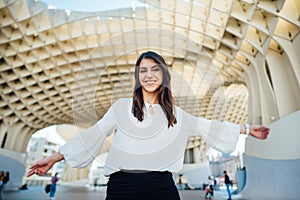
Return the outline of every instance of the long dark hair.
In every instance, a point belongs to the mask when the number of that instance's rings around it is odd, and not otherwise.
[[[168,127],[172,126],[177,123],[177,121],[173,111],[174,111],[174,99],[172,95],[170,84],[171,77],[169,72],[165,61],[162,56],[154,52],[150,51],[141,54],[136,63],[135,68],[135,83],[133,95],[133,99],[132,112],[135,117],[141,122],[144,118],[144,114],[143,110],[144,102],[142,92],[142,87],[139,78],[139,66],[142,60],[142,59],[147,58],[153,59],[159,66],[163,73],[163,80],[161,85],[158,89],[158,101],[167,117],[168,123]]]

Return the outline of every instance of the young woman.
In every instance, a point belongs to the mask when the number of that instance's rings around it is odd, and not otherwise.
[[[60,148],[58,152],[34,164],[30,169],[26,176],[45,174],[55,163],[64,159],[73,167],[86,167],[99,153],[106,137],[116,130],[105,165],[104,174],[109,177],[106,200],[110,200],[159,199],[180,199],[177,189],[173,180],[172,173],[177,172],[182,168],[186,142],[189,136],[198,134],[210,145],[223,152],[230,152],[234,150],[240,134],[248,134],[259,139],[267,139],[269,128],[258,125],[247,126],[226,122],[222,122],[200,118],[191,115],[174,105],[170,84],[171,77],[164,59],[155,52],[149,51],[141,54],[136,63],[135,70],[135,86],[132,98],[117,100],[96,124],[77,135]]]
[[[54,197],[56,192],[56,188],[58,180],[59,180],[57,176],[58,174],[59,173],[55,173],[55,174],[51,179],[51,183],[50,192],[49,197],[50,195],[50,200],[54,200]]]

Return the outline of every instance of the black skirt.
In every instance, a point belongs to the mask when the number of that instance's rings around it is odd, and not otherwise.
[[[107,189],[106,194],[107,192],[106,200],[158,200],[156,199],[163,200],[181,200],[176,186],[175,185],[172,175],[172,173],[167,171],[163,172],[148,172],[138,173],[119,171],[111,174],[109,180],[107,184]]]

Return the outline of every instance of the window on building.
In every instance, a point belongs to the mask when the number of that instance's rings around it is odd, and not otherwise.
[[[185,150],[184,163],[186,164],[190,164],[195,162],[194,159],[194,149],[192,148],[188,149]]]

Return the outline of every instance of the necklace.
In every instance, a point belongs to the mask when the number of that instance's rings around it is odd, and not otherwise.
[[[154,114],[154,110],[152,105],[150,105],[148,111],[150,115],[153,115]]]

